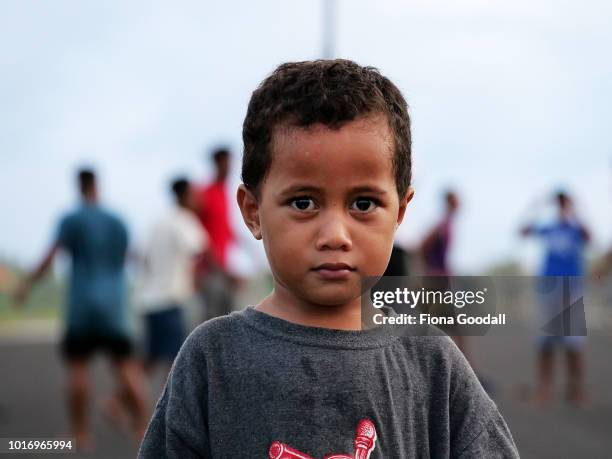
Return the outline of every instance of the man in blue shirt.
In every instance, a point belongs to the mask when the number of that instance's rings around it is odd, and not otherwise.
[[[562,190],[556,196],[559,213],[559,220],[547,225],[529,224],[520,230],[523,236],[531,235],[541,237],[546,247],[546,253],[541,271],[542,278],[539,286],[545,293],[541,297],[540,311],[543,325],[556,319],[563,313],[563,307],[567,307],[563,299],[554,293],[562,291],[553,285],[556,280],[549,277],[563,276],[568,284],[570,296],[568,300],[570,305],[583,295],[582,277],[584,273],[583,251],[586,244],[591,238],[587,229],[576,217],[571,198]],[[568,400],[578,404],[583,404],[587,401],[584,389],[584,360],[583,351],[585,336],[567,336],[565,331],[561,336],[541,336],[538,360],[538,388],[536,394],[538,402],[547,403],[551,400],[553,383],[554,345],[560,341],[564,344],[567,353],[568,375]]]
[[[60,347],[68,365],[68,402],[73,434],[79,448],[90,449],[93,445],[87,424],[87,402],[90,392],[88,365],[90,358],[95,351],[103,350],[111,356],[118,380],[120,397],[131,409],[138,439],[143,435],[147,420],[143,390],[143,380],[139,366],[131,356],[132,348],[125,299],[125,288],[124,267],[128,244],[128,233],[125,225],[119,218],[99,205],[95,174],[90,170],[81,170],[77,176],[82,199],[79,207],[61,219],[55,240],[37,268],[25,279],[16,292],[16,300],[20,303],[24,301],[31,287],[49,268],[56,253],[61,249],[68,253],[71,259],[71,272],[68,284],[67,306],[65,310],[65,334]]]

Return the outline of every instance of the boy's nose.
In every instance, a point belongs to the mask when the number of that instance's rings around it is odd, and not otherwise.
[[[317,250],[342,250],[346,251],[352,249],[352,243],[350,235],[350,232],[344,219],[338,212],[330,212],[325,216],[321,216],[321,225],[317,237],[316,246]]]

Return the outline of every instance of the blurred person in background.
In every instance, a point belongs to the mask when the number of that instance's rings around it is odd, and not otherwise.
[[[582,278],[584,271],[583,251],[585,246],[590,240],[590,232],[577,216],[571,198],[565,191],[559,191],[555,196],[558,213],[558,219],[548,225],[532,223],[526,225],[520,230],[523,236],[539,236],[545,245],[546,253],[541,271],[542,281],[546,281],[546,276],[570,276],[572,296],[580,297],[583,293]],[[584,348],[586,336],[540,336],[537,362],[537,376],[536,401],[541,404],[546,404],[552,399],[554,363],[554,349],[557,344],[563,344],[566,353],[568,375],[567,400],[582,406],[587,400],[584,384],[585,374]],[[562,313],[559,297],[552,295],[552,301],[543,294],[540,299],[539,312],[545,322],[553,320]]]
[[[230,221],[229,201],[227,194],[227,180],[230,169],[231,154],[227,148],[218,148],[212,152],[212,158],[215,168],[215,176],[212,182],[200,188],[197,198],[199,218],[209,237],[211,254],[215,264],[211,266],[205,259],[199,264],[200,290],[205,309],[205,320],[230,313],[234,308],[234,297],[235,289],[240,283],[239,279],[228,272],[229,256],[236,243],[236,239]]]
[[[125,225],[120,218],[99,204],[95,173],[87,168],[78,172],[78,182],[81,198],[79,206],[61,219],[55,240],[34,271],[21,282],[15,293],[15,299],[18,304],[23,303],[32,287],[49,269],[56,254],[62,249],[71,257],[71,272],[68,289],[68,301],[65,313],[65,332],[61,345],[61,350],[66,360],[68,371],[67,398],[72,435],[80,449],[89,450],[94,446],[88,423],[89,402],[92,390],[89,371],[89,362],[96,351],[104,351],[111,357],[117,384],[117,392],[132,416],[134,434],[137,440],[141,439],[147,424],[147,413],[141,368],[132,356],[132,343],[125,297],[124,267],[128,245],[128,233]]]
[[[451,243],[452,227],[459,205],[458,195],[453,191],[450,190],[445,192],[444,196],[445,206],[445,212],[441,221],[437,224],[428,232],[421,245],[421,253],[425,267],[425,274],[428,276],[450,276],[450,271],[448,264],[448,253]]]
[[[451,287],[448,277],[452,275],[448,262],[448,255],[452,239],[452,233],[455,216],[459,208],[459,200],[457,194],[451,190],[447,190],[444,195],[445,212],[440,222],[435,225],[427,234],[420,246],[420,251],[426,277],[440,277],[439,281],[434,282],[433,279],[427,279],[438,289],[447,290]],[[466,340],[464,336],[458,335],[451,337],[469,361],[470,360],[467,354]]]
[[[197,218],[194,189],[186,178],[178,178],[172,182],[171,189],[175,202],[173,208],[157,221],[152,230],[143,255],[142,274],[138,292],[138,300],[139,308],[144,314],[146,342],[145,349],[145,368],[151,375],[157,366],[164,365],[166,374],[187,335],[188,327],[185,311],[188,302],[194,294],[196,257],[202,256],[208,246],[208,237]]]

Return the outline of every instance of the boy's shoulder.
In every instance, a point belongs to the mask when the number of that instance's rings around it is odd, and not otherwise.
[[[453,353],[458,349],[454,342],[449,336],[439,332],[438,334],[432,335],[415,335],[399,336],[398,338],[401,343],[408,348],[424,350],[427,350],[431,352],[443,354]]]
[[[452,377],[452,375],[457,376],[457,373],[465,373],[469,366],[463,354],[452,339],[443,333],[438,335],[415,336],[404,336],[398,337],[399,344],[408,359],[428,373],[434,373],[440,376]]]
[[[188,336],[185,343],[194,346],[204,346],[208,348],[215,343],[221,343],[221,342],[234,339],[236,334],[240,333],[244,333],[244,319],[243,321],[244,311],[236,311],[229,314],[217,317],[206,321],[197,326]]]
[[[236,346],[245,346],[249,338],[246,334],[240,312],[234,312],[228,315],[218,317],[202,323],[192,330],[183,343],[173,364],[173,372],[178,373],[204,373],[211,360],[223,359],[235,354]]]

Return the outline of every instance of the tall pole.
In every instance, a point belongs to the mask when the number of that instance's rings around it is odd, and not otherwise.
[[[322,57],[325,59],[331,59],[335,58],[335,44],[336,0],[322,0],[323,4],[323,48]]]

